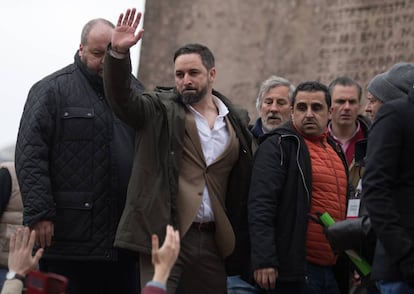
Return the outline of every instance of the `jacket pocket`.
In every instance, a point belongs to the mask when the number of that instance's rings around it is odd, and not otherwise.
[[[62,109],[61,117],[62,121],[62,140],[72,141],[79,140],[93,140],[93,129],[95,113],[93,108],[68,107]]]
[[[56,205],[56,220],[54,226],[54,238],[58,241],[85,241],[90,239],[92,228],[92,214],[93,202],[92,204],[93,193],[89,192],[58,192],[55,197]]]

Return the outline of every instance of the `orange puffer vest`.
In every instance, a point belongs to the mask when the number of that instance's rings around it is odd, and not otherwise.
[[[317,213],[327,212],[332,216],[335,221],[343,220],[346,216],[347,178],[345,167],[341,159],[335,151],[327,142],[325,134],[317,138],[310,139],[304,138],[310,153],[312,169],[312,201],[310,214],[317,217]],[[334,265],[336,261],[336,257],[332,250],[320,224],[310,220],[308,225],[306,241],[307,257],[307,261],[317,265],[324,266]]]

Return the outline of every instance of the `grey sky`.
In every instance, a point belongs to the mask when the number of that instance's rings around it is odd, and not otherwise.
[[[29,89],[35,82],[47,75],[73,62],[74,55],[79,46],[81,30],[84,24],[91,19],[100,17],[105,18],[116,24],[119,14],[129,8],[134,7],[143,12],[145,0],[70,0],[14,0],[14,1],[0,1],[0,30],[2,42],[0,49],[0,55],[2,59],[0,67],[0,149],[15,143],[21,115]],[[138,60],[139,46],[132,53],[133,60]],[[132,66],[136,74],[137,63]]]

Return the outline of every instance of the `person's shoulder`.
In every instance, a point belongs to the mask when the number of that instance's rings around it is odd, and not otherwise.
[[[142,82],[132,74],[131,73],[131,77],[132,85],[135,89],[136,90],[140,92],[141,93],[145,91],[145,88]]]
[[[49,74],[38,81],[31,87],[31,92],[35,91],[37,92],[50,89],[55,83],[59,81],[60,78],[69,77],[77,70],[76,66],[74,64],[70,64],[56,71]]]
[[[383,116],[393,116],[395,117],[403,115],[404,113],[411,114],[414,107],[414,95],[412,96],[408,95],[388,102],[383,104],[379,109],[376,115],[374,122],[375,123],[378,119],[379,118]]]
[[[249,126],[250,118],[248,111],[248,110],[241,106],[233,103],[233,102],[221,93],[213,89],[212,94],[220,100],[228,109],[230,113],[230,116],[236,117],[244,124],[245,124],[247,128]]]
[[[270,132],[262,135],[259,140],[260,144],[269,139],[274,140],[280,143],[282,141],[281,137],[284,140],[288,140],[294,137],[300,137],[293,127],[293,125],[292,121],[287,121],[277,128]]]
[[[11,176],[9,170],[5,167],[0,167],[0,182],[2,182],[4,180],[11,180]]]
[[[41,79],[39,82],[47,82],[53,80],[62,76],[69,75],[76,71],[77,69],[77,68],[74,64],[70,64],[53,72]]]
[[[360,114],[357,117],[357,119],[359,122],[362,128],[365,135],[367,135],[368,130],[371,125],[371,121],[370,120],[367,116]]]
[[[175,99],[178,97],[178,93],[176,88],[175,87],[165,86],[156,86],[153,91],[152,94],[157,96],[162,99]]]

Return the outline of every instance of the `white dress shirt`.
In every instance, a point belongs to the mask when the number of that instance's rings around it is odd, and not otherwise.
[[[214,122],[213,128],[210,128],[207,119],[191,106],[188,106],[189,110],[193,113],[198,132],[205,161],[207,166],[211,165],[225,150],[229,142],[229,133],[226,125],[225,118],[229,111],[225,104],[221,100],[214,96],[213,95],[214,103],[216,104],[219,113]],[[214,214],[212,210],[211,203],[207,186],[205,186],[203,191],[202,202],[194,221],[199,223],[214,221]]]

